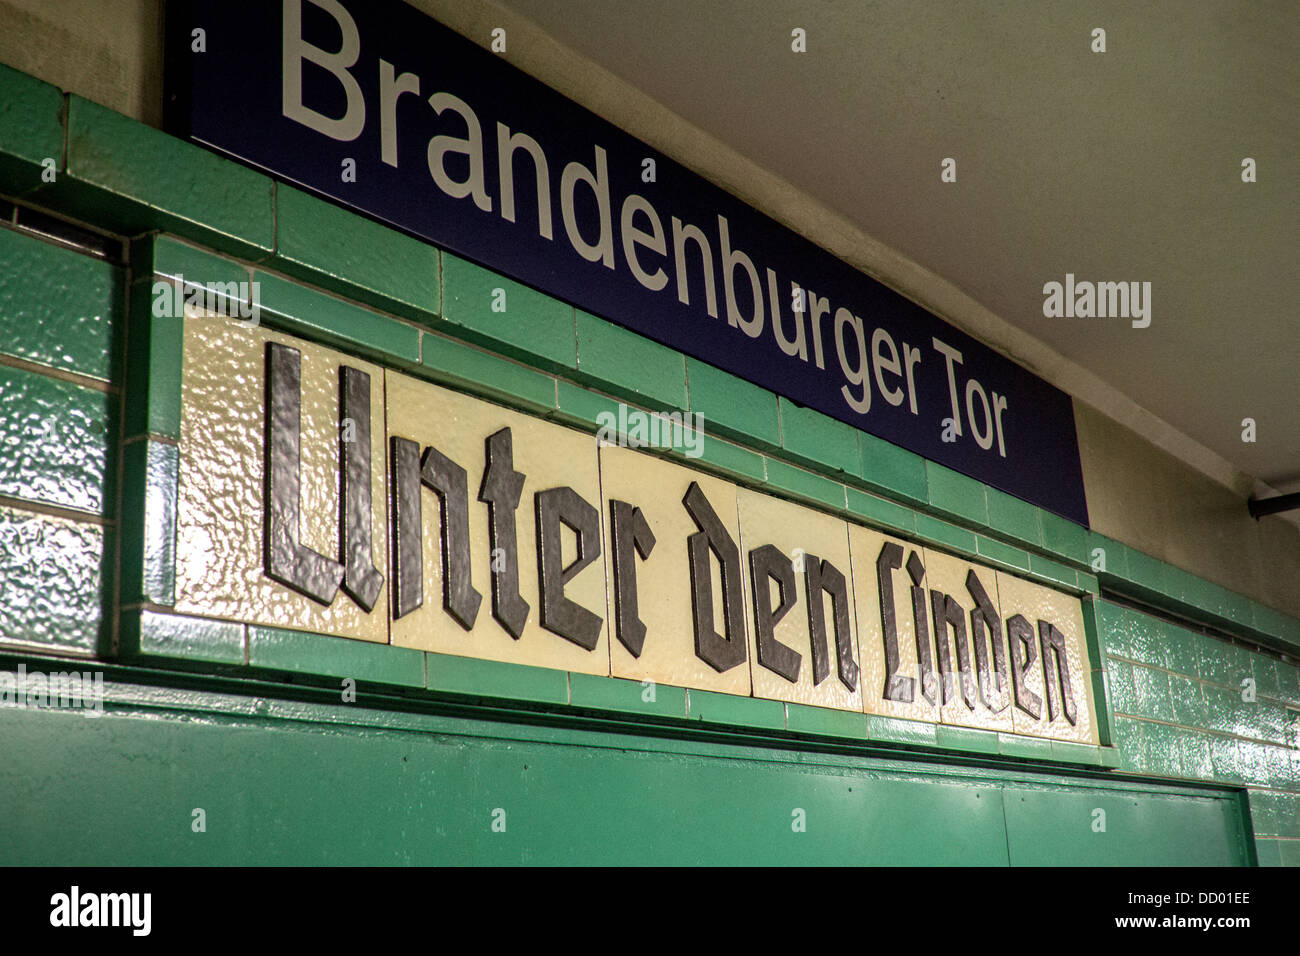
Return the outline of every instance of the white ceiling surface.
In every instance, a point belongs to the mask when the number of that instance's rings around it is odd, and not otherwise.
[[[1300,2],[1061,3],[1038,0],[999,3],[736,0],[497,0],[520,16],[858,227],[862,232],[954,284],[981,305],[1054,349],[1249,475],[1281,491],[1300,490],[1300,317],[1297,313],[1297,120],[1300,116]],[[1151,282],[1152,325],[1136,330],[1124,319],[1044,318],[1042,285],[1069,272],[1079,280]],[[957,183],[940,182],[940,160],[957,159]],[[792,28],[807,30],[807,54],[790,51]],[[1259,164],[1255,185],[1240,181],[1244,156]],[[1091,53],[1091,30],[1106,29],[1107,53]],[[1257,420],[1258,442],[1242,442],[1242,419]]]

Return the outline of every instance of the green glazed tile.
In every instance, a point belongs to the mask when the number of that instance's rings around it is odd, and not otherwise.
[[[988,525],[988,515],[984,484],[960,473],[928,460],[925,464],[927,481],[927,496],[931,508],[943,514],[955,517],[967,524],[983,527]]]
[[[1060,563],[1036,554],[1030,554],[1030,570],[1033,575],[1045,579],[1049,582],[1073,588],[1077,587],[1077,579],[1072,569]]]
[[[124,271],[118,267],[11,230],[0,228],[0,262],[5,263],[0,275],[0,352],[20,359],[106,381],[112,377],[112,346],[114,331],[120,329],[125,312]]]
[[[692,689],[688,691],[688,713],[691,720],[717,724],[727,724],[742,727],[777,729],[785,729],[785,706],[778,701],[736,696]]]
[[[429,690],[465,696],[548,703],[568,704],[569,700],[568,672],[500,662],[426,652],[426,686]]]
[[[40,190],[41,201],[89,221],[112,221],[120,232],[131,235],[155,229],[186,236],[248,259],[263,258],[273,250],[272,182],[268,177],[77,96],[68,96],[67,164],[57,183]]]
[[[438,249],[280,182],[276,188],[276,248],[274,260],[277,269],[370,305],[426,322],[441,312]]]
[[[701,456],[693,459],[688,457],[684,464],[701,467],[712,466],[713,470],[718,470],[730,476],[737,476],[761,482],[766,480],[766,464],[763,456],[709,435],[704,435],[700,446]]]
[[[1197,727],[1204,727],[1207,714],[1207,708],[1202,692],[1202,686],[1198,681],[1171,674],[1168,679],[1173,713],[1173,720],[1181,724]]]
[[[422,341],[422,368],[438,381],[450,383],[480,394],[503,399],[508,403],[546,412],[555,409],[557,382],[552,377],[507,360],[445,337],[424,333]]]
[[[1182,776],[1179,735],[1182,731],[1166,724],[1152,721],[1145,724],[1143,730],[1143,741],[1146,753],[1146,772],[1165,776],[1177,777]]]
[[[765,461],[767,485],[801,498],[809,499],[839,509],[846,509],[845,485],[790,465],[780,460],[768,457]]]
[[[926,460],[881,438],[859,431],[859,445],[861,458],[860,475],[866,484],[892,498],[901,498],[910,503],[928,504]]]
[[[916,534],[927,541],[959,552],[966,555],[976,555],[976,539],[974,533],[924,514],[916,514]]]
[[[937,725],[928,722],[918,721],[867,714],[868,738],[873,741],[897,743],[931,747],[937,746]]]
[[[1042,534],[1042,545],[1045,550],[1062,559],[1090,567],[1091,561],[1089,550],[1090,533],[1087,529],[1073,522],[1046,511],[1042,511],[1039,517]]]
[[[911,509],[876,496],[868,494],[850,486],[846,486],[848,510],[871,523],[889,530],[911,535],[915,534],[915,514]]]
[[[465,337],[508,355],[534,363],[551,370],[574,370],[577,366],[575,343],[574,311],[571,306],[448,253],[442,253],[443,316],[459,328]]]
[[[1137,702],[1135,688],[1133,682],[1133,665],[1126,661],[1113,658],[1108,661],[1107,684],[1110,692],[1112,705],[1117,712],[1131,715],[1137,712]]]
[[[979,556],[1002,566],[1028,572],[1030,563],[1029,554],[1019,549],[982,535],[976,534],[976,549]]]
[[[154,315],[154,302],[151,282],[134,283],[130,291],[130,324],[127,334],[127,358],[126,391],[123,405],[125,436],[155,435],[179,440],[181,420],[184,317],[169,315]]]
[[[856,476],[859,470],[858,430],[850,425],[836,420],[815,410],[798,405],[781,396],[779,403],[782,447],[791,458],[806,462],[824,471],[846,473]]]
[[[688,385],[690,412],[705,415],[706,430],[756,444],[759,448],[776,449],[781,446],[778,397],[772,393],[730,374],[688,357],[685,361]]]
[[[175,601],[175,558],[176,506],[179,457],[177,446],[146,440],[128,443],[124,451],[123,533],[121,552],[121,584],[124,603],[143,601],[161,605],[173,605]]]
[[[264,669],[413,687],[424,687],[425,681],[423,652],[353,639],[250,625],[248,631],[249,665]]]
[[[6,640],[93,652],[99,648],[102,610],[111,582],[105,568],[106,532],[102,525],[50,516],[0,505],[0,579],[3,589],[5,610],[0,613],[0,635]]]
[[[687,716],[686,690],[681,687],[578,673],[569,673],[571,705],[578,708],[652,716],[683,718]]]
[[[985,488],[989,527],[1008,537],[1038,547],[1041,543],[1041,533],[1039,525],[1039,509],[1024,501],[993,488]]]
[[[268,325],[373,357],[389,364],[412,365],[420,361],[420,331],[415,327],[259,270],[253,274],[262,320]]]
[[[17,196],[41,186],[45,159],[53,159],[56,172],[62,169],[64,135],[62,117],[64,98],[59,89],[6,66],[0,65],[0,192]]]
[[[1091,572],[1105,577],[1127,579],[1127,550],[1123,544],[1096,532],[1090,532],[1087,548],[1087,563]]]
[[[793,733],[864,740],[868,737],[865,714],[828,708],[802,705],[795,703],[786,703],[786,729]]]
[[[620,404],[618,400],[571,383],[559,378],[556,382],[556,409],[549,417],[570,424],[586,425],[593,432],[606,425],[615,425],[619,420]]]
[[[1168,675],[1161,670],[1136,665],[1132,668],[1137,715],[1165,721],[1172,721],[1174,717],[1171,703]]]
[[[1000,754],[1000,744],[999,735],[995,732],[950,726],[941,724],[936,727],[936,743],[941,748],[981,754]]]
[[[109,486],[115,472],[110,471],[116,435],[114,419],[116,400],[111,394],[22,369],[0,366],[0,447],[6,450],[0,457],[0,495],[97,514],[110,513],[112,496]]]
[[[658,408],[683,409],[687,408],[686,373],[685,360],[681,353],[578,309],[576,315],[577,351],[577,369],[580,376],[597,381],[606,390]],[[709,428],[708,412],[700,410],[705,417],[705,429]]]
[[[194,662],[240,665],[245,663],[244,624],[154,612],[149,610],[137,610],[123,613],[121,636],[122,654],[129,659],[141,657],[159,657]]]
[[[1045,738],[1037,738],[1005,733],[999,733],[999,753],[1004,756],[1028,759],[1051,759],[1053,755],[1053,742]]]

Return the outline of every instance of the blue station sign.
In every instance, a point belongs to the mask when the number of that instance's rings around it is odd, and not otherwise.
[[[168,7],[167,124],[170,131],[215,149],[846,423],[1081,524],[1088,522],[1072,403],[1065,393],[640,141],[400,0],[169,0]]]

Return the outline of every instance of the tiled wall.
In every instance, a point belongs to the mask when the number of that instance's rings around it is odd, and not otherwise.
[[[47,645],[88,653],[98,648],[106,623],[105,607],[112,578],[112,535],[114,531],[118,390],[113,373],[115,336],[121,332],[124,301],[123,268],[10,228],[0,228],[0,443],[0,581],[3,587],[0,628],[6,641]]]
[[[1290,655],[1287,661],[1096,598],[1096,639],[1104,649],[1118,773],[1248,786],[1260,862],[1300,864],[1300,789],[1294,716],[1285,707],[1300,704],[1294,658],[1300,651],[1300,621],[1078,526],[585,313],[74,96],[0,66],[0,193],[132,238],[131,336],[122,349],[127,275],[122,268],[8,229],[0,230],[0,438],[0,561],[3,565],[5,640],[79,648],[123,646],[189,661],[326,675],[367,673],[379,683],[529,700],[536,704],[629,711],[643,717],[702,716],[706,721],[816,736],[839,732],[796,707],[775,718],[726,699],[699,698],[709,715],[674,712],[671,692],[649,716],[606,682],[442,659],[434,686],[426,657],[237,625],[182,625],[155,612],[170,587],[151,544],[138,533],[159,503],[149,489],[174,483],[180,405],[161,384],[178,379],[179,342],[171,325],[150,315],[148,290],[155,276],[258,281],[267,324],[568,424],[595,430],[598,415],[624,401],[644,408],[701,411],[712,436],[697,467],[1079,593],[1098,595],[1102,586],[1186,619]],[[1006,753],[984,741],[882,722],[867,737],[892,743],[1035,760],[1051,754]],[[123,632],[114,636],[112,604],[118,457],[125,468],[121,490]],[[505,290],[507,312],[491,309],[495,289]],[[54,182],[40,176],[46,157],[54,159]],[[1255,701],[1241,699],[1246,677],[1254,681]],[[124,400],[120,444],[117,423],[118,400]]]
[[[1300,865],[1300,728],[1300,667],[1268,655],[1107,601],[1098,602],[1098,624],[1105,648],[1114,731],[1124,771],[1163,777],[1216,781],[1247,786],[1260,863]]]

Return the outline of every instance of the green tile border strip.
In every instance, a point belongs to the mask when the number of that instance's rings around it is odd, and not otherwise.
[[[119,653],[126,660],[138,663],[153,659],[171,666],[233,665],[242,668],[247,658],[246,627],[242,624],[187,616],[136,608],[124,610],[120,618]]]
[[[124,489],[122,497],[122,528],[120,559],[120,591],[122,603],[129,604],[143,601],[158,605],[173,605],[175,601],[175,555],[179,452],[175,445],[149,440],[140,440],[128,443],[123,451]]]

